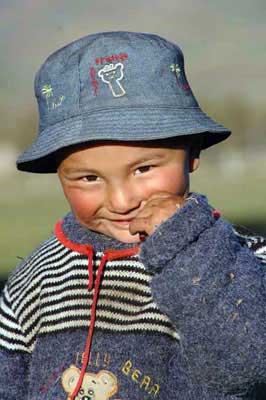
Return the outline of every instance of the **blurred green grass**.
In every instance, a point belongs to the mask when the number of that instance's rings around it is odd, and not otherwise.
[[[5,277],[21,259],[27,256],[40,242],[48,237],[53,231],[55,222],[67,212],[69,208],[65,200],[57,177],[52,175],[34,175],[15,172],[0,179],[1,188],[0,205],[1,212],[0,225],[0,241],[1,249],[0,276]],[[191,175],[191,189],[208,195],[211,204],[221,211],[222,216],[233,223],[246,226],[258,233],[266,234],[266,190],[265,179],[266,161],[252,162],[250,158],[248,163],[239,165],[235,163],[231,164],[227,161],[226,165],[222,160],[218,160],[215,154],[213,162],[205,162],[204,157],[201,168]]]
[[[59,182],[55,176],[50,176],[32,175],[20,173],[16,173],[8,178],[1,179],[1,187],[6,189],[1,191],[0,201],[1,217],[0,239],[1,249],[0,276],[6,276],[17,263],[34,249],[39,243],[50,235],[53,231],[55,223],[58,219],[64,215],[68,208],[60,189]]]

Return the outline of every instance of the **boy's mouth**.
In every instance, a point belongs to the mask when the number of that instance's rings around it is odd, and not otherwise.
[[[127,220],[111,220],[112,222],[120,225],[129,225],[132,221],[134,219],[129,219]]]

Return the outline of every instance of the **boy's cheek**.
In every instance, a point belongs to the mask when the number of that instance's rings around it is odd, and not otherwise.
[[[84,218],[88,218],[96,212],[98,204],[97,199],[94,199],[94,197],[85,195],[79,191],[69,193],[65,193],[68,201],[70,205],[73,212],[80,217]]]
[[[165,172],[161,173],[156,179],[150,183],[149,192],[150,196],[163,191],[173,194],[181,196],[187,192],[189,184],[189,176],[185,168],[178,170],[175,168],[170,168]]]

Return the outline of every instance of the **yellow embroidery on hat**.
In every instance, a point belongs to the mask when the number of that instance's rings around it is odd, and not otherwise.
[[[49,84],[47,84],[43,86],[41,90],[42,93],[46,99],[52,96],[53,96],[53,90],[51,85]]]
[[[178,78],[180,76],[181,72],[181,70],[178,64],[171,64],[170,66],[170,70],[176,74]]]
[[[62,104],[65,99],[65,96],[63,95],[58,96],[58,97],[53,100],[54,95],[53,93],[53,89],[51,85],[52,84],[46,84],[41,88],[41,92],[43,96],[45,99],[48,110],[53,110],[57,108]]]

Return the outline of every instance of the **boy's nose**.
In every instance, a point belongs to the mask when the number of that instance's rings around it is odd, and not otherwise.
[[[107,207],[110,211],[114,213],[125,214],[136,208],[140,207],[141,199],[140,197],[132,187],[131,188],[126,185],[120,185],[118,186],[114,186],[108,189],[106,201]]]

